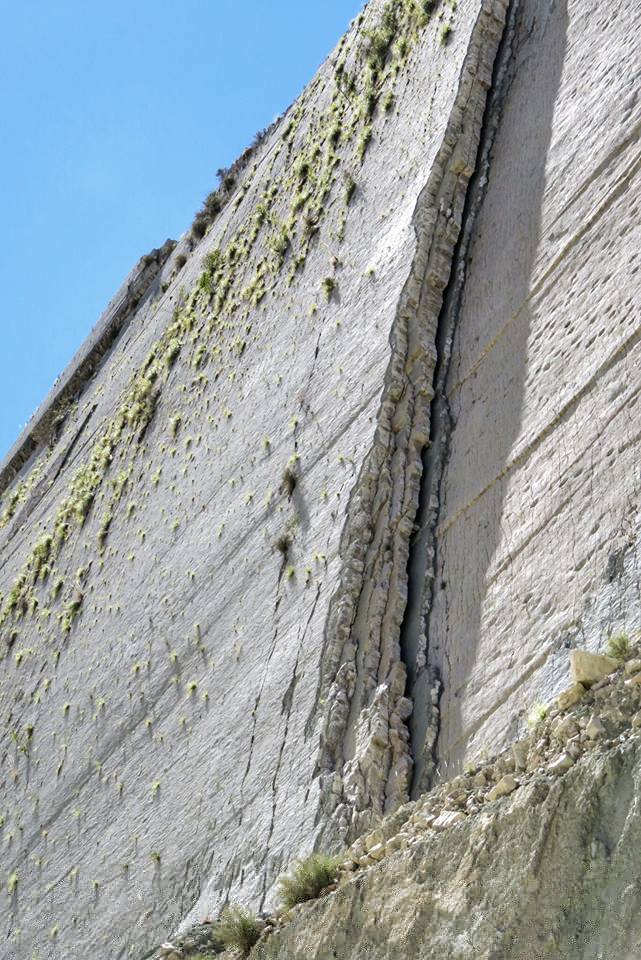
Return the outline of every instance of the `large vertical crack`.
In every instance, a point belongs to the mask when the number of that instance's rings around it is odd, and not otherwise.
[[[439,672],[430,655],[429,616],[434,594],[439,520],[444,472],[448,459],[453,421],[446,390],[453,341],[463,297],[470,246],[477,218],[486,193],[492,152],[504,105],[514,73],[514,40],[521,0],[511,0],[507,13],[506,25],[496,57],[491,87],[481,127],[475,168],[465,200],[459,237],[455,248],[449,282],[445,291],[436,331],[436,362],[430,420],[430,436],[422,452],[423,469],[415,529],[410,545],[408,563],[408,599],[401,630],[401,652],[407,668],[407,692],[414,705],[408,724],[414,762],[411,795],[415,796],[428,789],[434,781],[437,763],[436,748],[439,729],[439,701],[441,686]]]
[[[451,277],[454,254],[460,234],[469,182],[474,170],[496,55],[504,28],[507,0],[483,0],[471,35],[454,102],[444,136],[415,209],[416,252],[399,303],[390,336],[390,360],[384,384],[373,445],[351,497],[340,549],[343,573],[329,612],[318,701],[326,700],[317,771],[321,779],[321,817],[333,839],[360,832],[375,815],[386,813],[408,798],[412,773],[412,754],[408,724],[413,705],[406,695],[406,667],[412,652],[405,633],[405,650],[400,642],[407,605],[408,574],[413,570],[410,557],[410,538],[418,509],[423,465],[422,452],[428,442],[443,295]],[[415,685],[417,660],[414,656],[410,688]]]

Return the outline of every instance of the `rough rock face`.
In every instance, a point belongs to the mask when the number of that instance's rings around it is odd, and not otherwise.
[[[569,771],[561,781],[540,780],[488,808],[482,813],[443,832],[431,832],[405,852],[389,856],[328,897],[302,909],[298,917],[252,952],[252,960],[331,960],[431,958],[435,960],[601,960],[636,960],[641,954],[641,898],[638,882],[638,854],[641,847],[641,824],[636,809],[641,788],[641,746],[638,736],[633,743],[596,755]]]
[[[269,907],[276,877],[301,851],[348,841],[481,749],[514,737],[530,705],[559,691],[570,645],[600,649],[609,634],[638,622],[638,457],[639,321],[633,300],[638,242],[638,104],[635,91],[634,43],[641,17],[635,6],[566,0],[462,0],[457,4],[372,0],[299,100],[232,171],[192,232],[139,263],[71,367],[0,469],[0,640],[4,660],[0,696],[3,724],[0,812],[6,880],[0,958],[142,957],[182,920],[184,928],[215,914],[228,899]]]
[[[595,683],[579,684],[569,707],[565,693],[531,718],[529,734],[498,755],[468,766],[465,772],[401,807],[341,853],[331,881],[318,890],[313,902],[300,902],[263,919],[252,960],[295,960],[313,956],[319,960],[412,957],[524,960],[640,957],[641,929],[638,918],[639,894],[635,865],[641,840],[637,812],[641,757],[641,660],[637,651],[624,650],[624,662],[610,663],[608,673]],[[208,960],[223,952],[219,926],[204,923],[162,945],[152,960]]]

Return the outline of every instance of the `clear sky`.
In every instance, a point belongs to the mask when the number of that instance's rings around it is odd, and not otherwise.
[[[0,0],[2,27],[0,34],[0,290],[0,459],[8,449],[140,255],[185,231],[204,196],[216,185],[216,169],[228,165],[261,129],[296,98],[363,4],[363,0],[114,0],[104,3],[87,0]]]

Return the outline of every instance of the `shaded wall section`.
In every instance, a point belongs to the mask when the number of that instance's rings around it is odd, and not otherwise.
[[[638,268],[639,104],[635,90],[633,38],[641,23],[641,11],[620,3],[609,5],[560,1],[521,4],[512,56],[512,78],[492,153],[486,194],[474,228],[446,386],[451,422],[447,460],[440,481],[433,602],[427,625],[428,664],[443,681],[437,754],[440,773],[516,735],[532,705],[554,694],[565,682],[566,647],[578,644],[601,650],[612,632],[635,629],[639,621],[638,532],[639,489],[637,400],[641,365],[640,324],[635,274]]]

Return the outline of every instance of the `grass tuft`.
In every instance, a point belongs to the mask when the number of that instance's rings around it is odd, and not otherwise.
[[[235,906],[230,906],[224,910],[215,928],[215,934],[225,947],[238,950],[243,956],[247,956],[260,937],[261,928],[258,920],[243,908]]]
[[[274,548],[281,553],[283,557],[287,557],[291,546],[291,539],[288,533],[283,533],[278,536],[274,542]]]
[[[534,730],[548,715],[548,708],[545,704],[537,703],[531,709],[527,719],[527,723],[530,730]]]
[[[288,497],[291,497],[296,487],[298,477],[294,468],[288,465],[283,472],[282,483],[281,487],[286,493]]]
[[[327,277],[322,280],[322,285],[326,300],[329,302],[336,287],[336,281],[331,277]]]
[[[285,907],[289,908],[297,904],[317,898],[322,890],[336,880],[340,858],[320,853],[315,853],[304,859],[297,861],[288,875],[282,876],[279,881],[279,890],[281,901]]]
[[[630,649],[630,641],[629,636],[623,632],[609,638],[607,642],[606,651],[609,656],[617,660],[622,661],[629,655]]]

